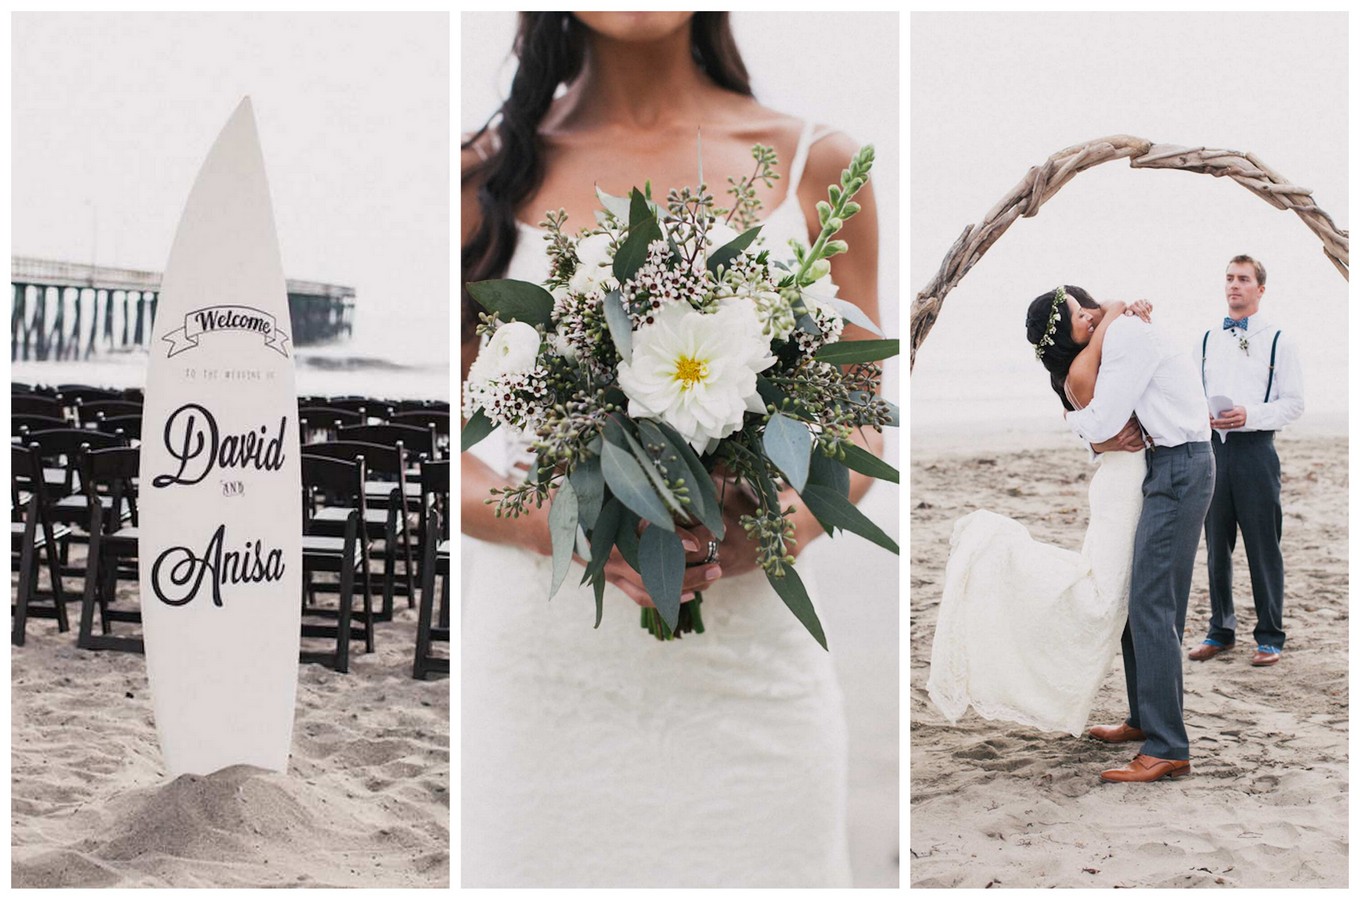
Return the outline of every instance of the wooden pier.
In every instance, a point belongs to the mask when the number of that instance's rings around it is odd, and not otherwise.
[[[105,354],[145,349],[150,341],[161,278],[161,273],[14,256],[12,262],[11,360],[53,360],[86,359]],[[355,290],[349,287],[289,279],[287,283],[293,346],[314,345],[350,336],[353,329]]]

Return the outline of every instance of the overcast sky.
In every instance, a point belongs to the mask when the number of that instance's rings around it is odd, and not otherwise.
[[[1250,151],[1297,184],[1313,189],[1315,202],[1348,228],[1347,22],[1344,14],[921,14],[911,17],[911,296],[925,285],[964,226],[978,221],[1032,167],[1064,147],[1109,134],[1126,133],[1164,143]],[[1322,253],[1320,243],[1295,215],[1277,210],[1227,179],[1177,172],[1134,170],[1120,160],[1078,175],[1032,219],[1018,220],[944,302],[943,314],[919,352],[912,382],[912,433],[1017,429],[1065,432],[1060,405],[1022,332],[1029,300],[1063,282],[1087,287],[1100,299],[1151,298],[1157,322],[1198,351],[1199,336],[1224,315],[1222,276],[1228,259],[1243,251],[1264,261],[1269,275],[1262,311],[1288,330],[1304,353],[1307,411],[1299,426],[1345,430],[1348,285]]]
[[[161,271],[191,184],[212,142],[244,94],[253,97],[287,277],[351,285],[358,290],[359,340],[373,340],[385,331],[386,346],[398,353],[402,344],[392,340],[392,322],[408,324],[419,355],[446,354],[449,295],[449,28],[446,14],[27,14],[12,17],[12,253]]]

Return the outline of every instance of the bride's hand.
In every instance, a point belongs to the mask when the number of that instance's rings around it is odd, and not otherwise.
[[[710,533],[705,529],[687,529],[677,525],[676,533],[681,539],[686,555],[686,566],[681,588],[681,602],[692,600],[696,592],[707,589],[724,574],[724,566],[716,561],[707,561]],[[619,550],[614,547],[602,571],[606,581],[618,588],[639,606],[650,607],[655,606],[643,582],[641,574],[626,562]]]
[[[1153,306],[1150,302],[1144,299],[1140,299],[1127,305],[1123,315],[1137,316],[1145,322],[1150,323]]]
[[[1136,417],[1131,417],[1118,434],[1106,441],[1091,445],[1093,450],[1098,453],[1111,452],[1139,452],[1146,448],[1140,423]]]

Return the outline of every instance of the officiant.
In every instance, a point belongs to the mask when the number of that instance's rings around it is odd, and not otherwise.
[[[1216,465],[1215,492],[1205,523],[1211,616],[1206,639],[1189,653],[1190,660],[1204,661],[1235,647],[1237,622],[1232,593],[1232,555],[1240,529],[1247,557],[1257,622],[1252,636],[1257,647],[1250,664],[1270,667],[1279,661],[1286,637],[1283,625],[1284,566],[1280,546],[1282,519],[1279,460],[1274,443],[1275,432],[1296,420],[1304,410],[1302,371],[1294,343],[1259,310],[1266,287],[1266,271],[1261,262],[1242,254],[1228,262],[1225,281],[1226,317],[1204,334],[1201,350],[1202,382],[1209,403]]]

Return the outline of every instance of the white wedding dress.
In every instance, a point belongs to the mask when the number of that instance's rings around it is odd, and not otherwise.
[[[957,723],[970,705],[984,718],[1007,720],[1045,730],[1081,735],[1099,685],[1110,669],[1125,624],[1134,540],[1142,505],[1142,483],[1146,469],[1144,453],[1113,452],[1102,454],[1089,488],[1090,521],[1080,553],[1033,540],[1022,523],[981,509],[956,521],[932,649],[928,689],[930,699],[949,721]]]
[[[847,738],[842,699],[831,658],[801,626],[758,571],[721,581],[703,595],[704,632],[662,644],[639,627],[639,607],[612,586],[607,587],[602,625],[594,630],[594,596],[588,585],[578,589],[579,563],[550,603],[551,561],[524,549],[463,539],[462,681],[462,886],[724,886],[850,886],[846,830]],[[782,257],[792,236],[807,241],[806,224],[796,199],[797,177],[810,142],[805,131],[788,178],[790,198],[765,220],[765,245]],[[548,271],[542,233],[525,225],[507,277],[541,283]],[[525,449],[497,431],[472,451],[504,473]],[[810,573],[799,569],[815,600]]]

